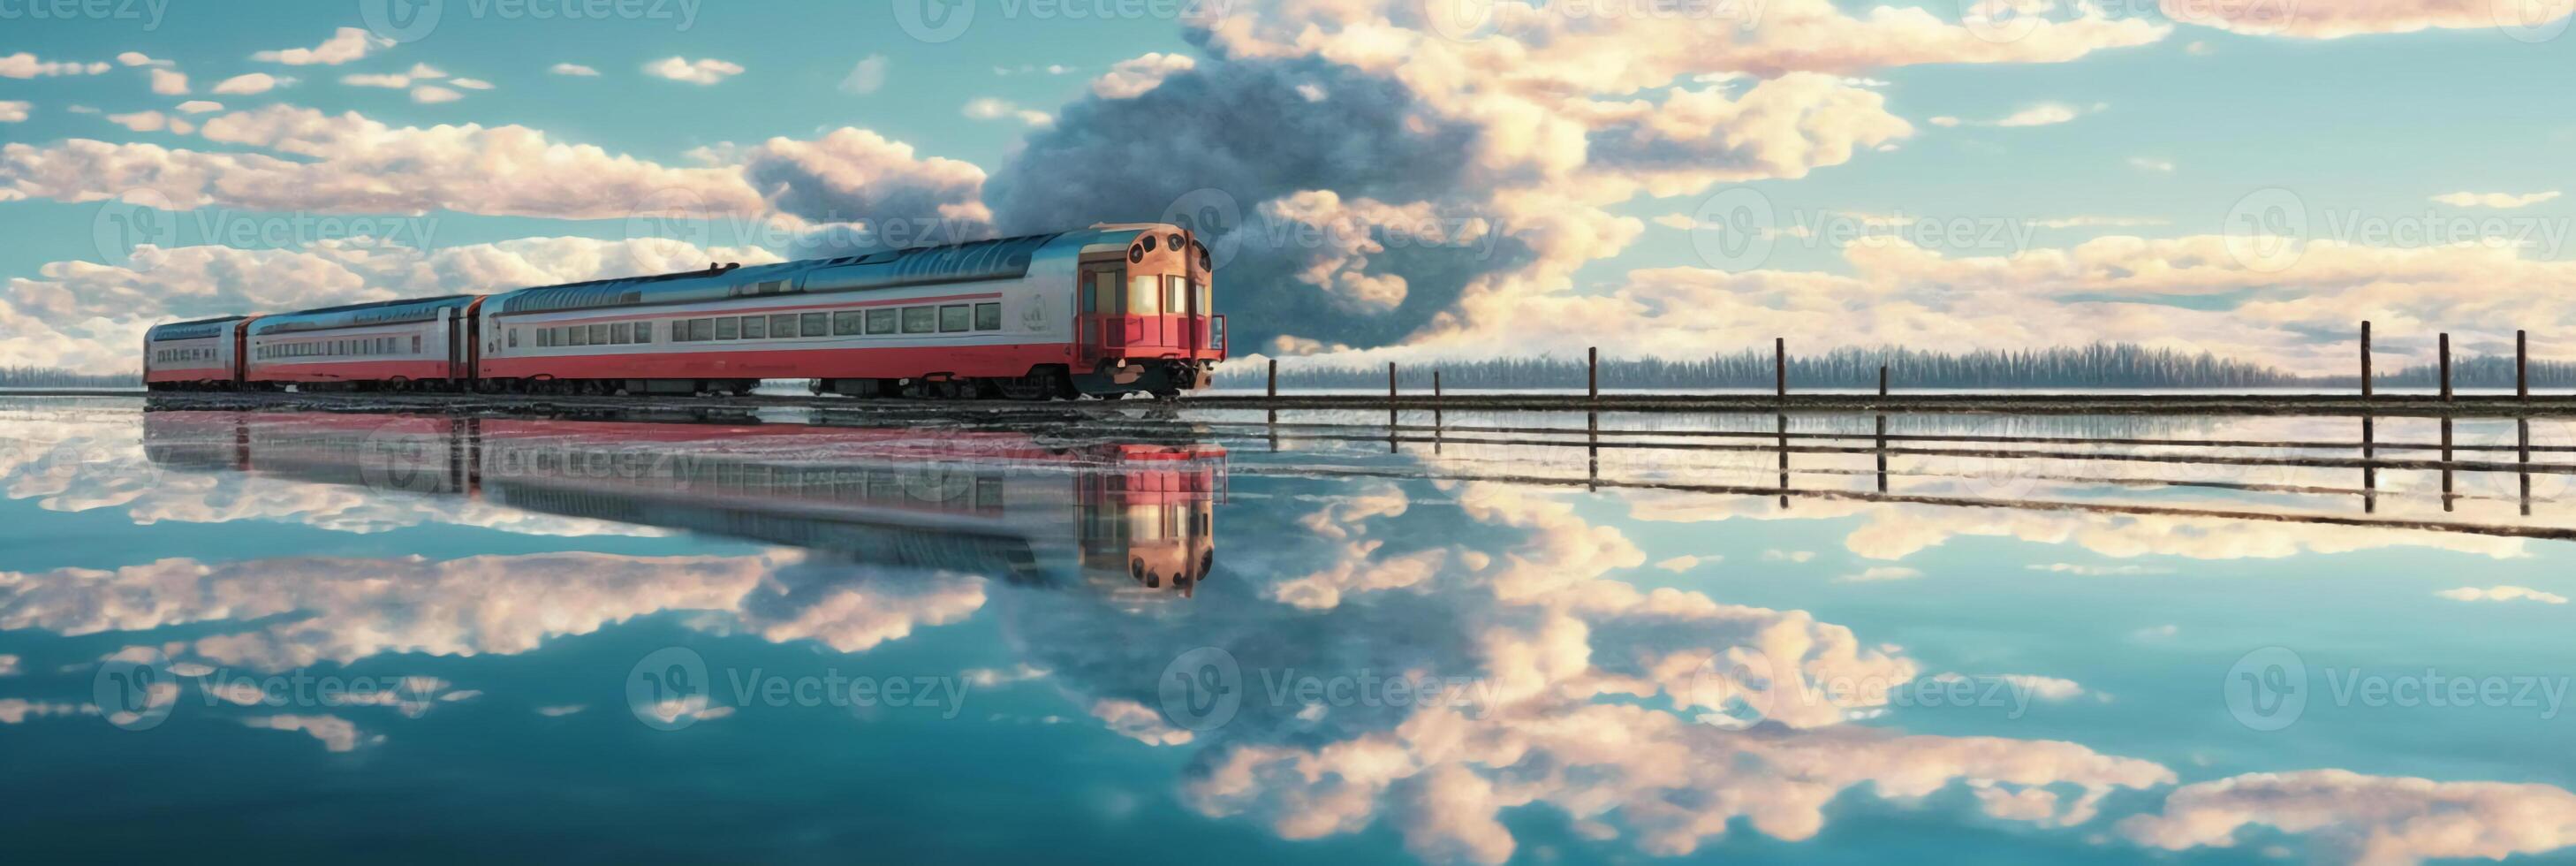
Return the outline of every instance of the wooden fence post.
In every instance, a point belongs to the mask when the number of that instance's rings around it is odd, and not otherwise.
[[[2373,395],[2372,349],[2372,326],[2370,321],[2361,321],[2359,351],[2360,373],[2360,392],[2365,401]]]
[[[1397,366],[1395,362],[1388,362],[1387,367],[1388,394],[1391,401],[1398,397],[1397,377]]]
[[[2441,333],[2439,337],[2438,349],[2439,361],[2440,396],[2443,401],[2448,402],[2453,398],[2452,364],[2450,348],[2450,339],[2448,333]]]
[[[1775,395],[1784,399],[1787,394],[1785,359],[1785,338],[1775,338]]]
[[[1598,347],[1590,347],[1587,351],[1587,370],[1588,394],[1590,400],[1597,402],[1599,394],[1598,373]]]
[[[2527,400],[2529,396],[2527,365],[2527,331],[2518,329],[2516,333],[2516,361],[2515,366],[2517,399]]]
[[[1278,365],[1276,358],[1270,358],[1268,362],[1268,374],[1267,397],[1276,399],[1278,393],[1278,385],[1277,381]]]

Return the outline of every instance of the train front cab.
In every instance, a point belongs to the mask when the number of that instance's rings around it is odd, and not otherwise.
[[[1118,461],[1100,471],[1080,474],[1078,482],[1080,548],[1084,573],[1093,583],[1124,584],[1153,593],[1171,591],[1188,598],[1210,574],[1214,563],[1213,506],[1221,494],[1223,449],[1211,446],[1171,446],[1121,445]]]
[[[1166,397],[1209,386],[1215,363],[1225,358],[1225,321],[1213,311],[1212,260],[1206,247],[1185,230],[1167,224],[1143,225],[1125,249],[1084,254],[1078,267],[1075,387],[1086,393],[1118,393],[1141,389]]]

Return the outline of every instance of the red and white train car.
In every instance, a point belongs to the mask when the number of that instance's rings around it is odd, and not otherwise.
[[[461,388],[473,382],[469,329],[480,297],[461,295],[440,298],[394,301],[336,307],[261,317],[247,329],[243,379],[253,387],[306,386],[339,384],[398,389],[413,387]]]
[[[228,316],[159,325],[149,329],[145,338],[144,377],[148,390],[193,390],[228,389],[240,386],[240,361],[244,327],[257,317]]]

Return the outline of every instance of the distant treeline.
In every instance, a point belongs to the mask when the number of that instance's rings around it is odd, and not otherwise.
[[[1792,389],[1875,389],[1881,365],[1887,367],[1892,387],[1924,389],[2097,388],[2239,389],[2307,385],[2308,379],[2265,365],[2125,343],[2015,351],[1981,350],[1959,353],[1889,348],[1840,348],[1819,356],[1790,356],[1787,377]],[[1772,388],[1775,361],[1768,351],[1751,350],[1692,359],[1602,359],[1600,373],[1602,388],[1671,390]],[[1585,358],[1544,357],[1440,362],[1443,387],[1470,389],[1583,388],[1587,383]],[[1282,365],[1281,386],[1307,388],[1384,388],[1384,367]],[[1266,369],[1240,365],[1221,368],[1220,385],[1257,388],[1265,381]],[[1398,368],[1404,387],[1428,387],[1430,370]]]
[[[0,388],[87,387],[140,387],[140,375],[135,373],[99,374],[78,373],[56,368],[27,366],[0,367]]]

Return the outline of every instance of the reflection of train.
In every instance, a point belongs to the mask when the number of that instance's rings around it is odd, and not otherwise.
[[[1211,257],[1188,230],[1165,224],[1125,224],[1054,234],[882,251],[870,254],[526,288],[494,294],[404,300],[160,325],[146,333],[145,380],[154,390],[320,388],[612,394],[742,392],[763,379],[811,379],[820,391],[865,396],[1003,397],[1029,399],[1147,392],[1165,396],[1204,387],[1225,352],[1225,317],[1213,314]]]
[[[979,574],[1040,584],[1078,578],[1122,589],[1191,593],[1214,565],[1212,506],[1222,484],[1223,450],[1213,446],[1116,444],[1050,449],[1022,434],[808,426],[603,422],[364,415],[166,411],[145,415],[145,452],[156,465],[183,470],[247,472],[401,493],[465,496],[533,512],[676,529],[813,549],[872,564]]]

